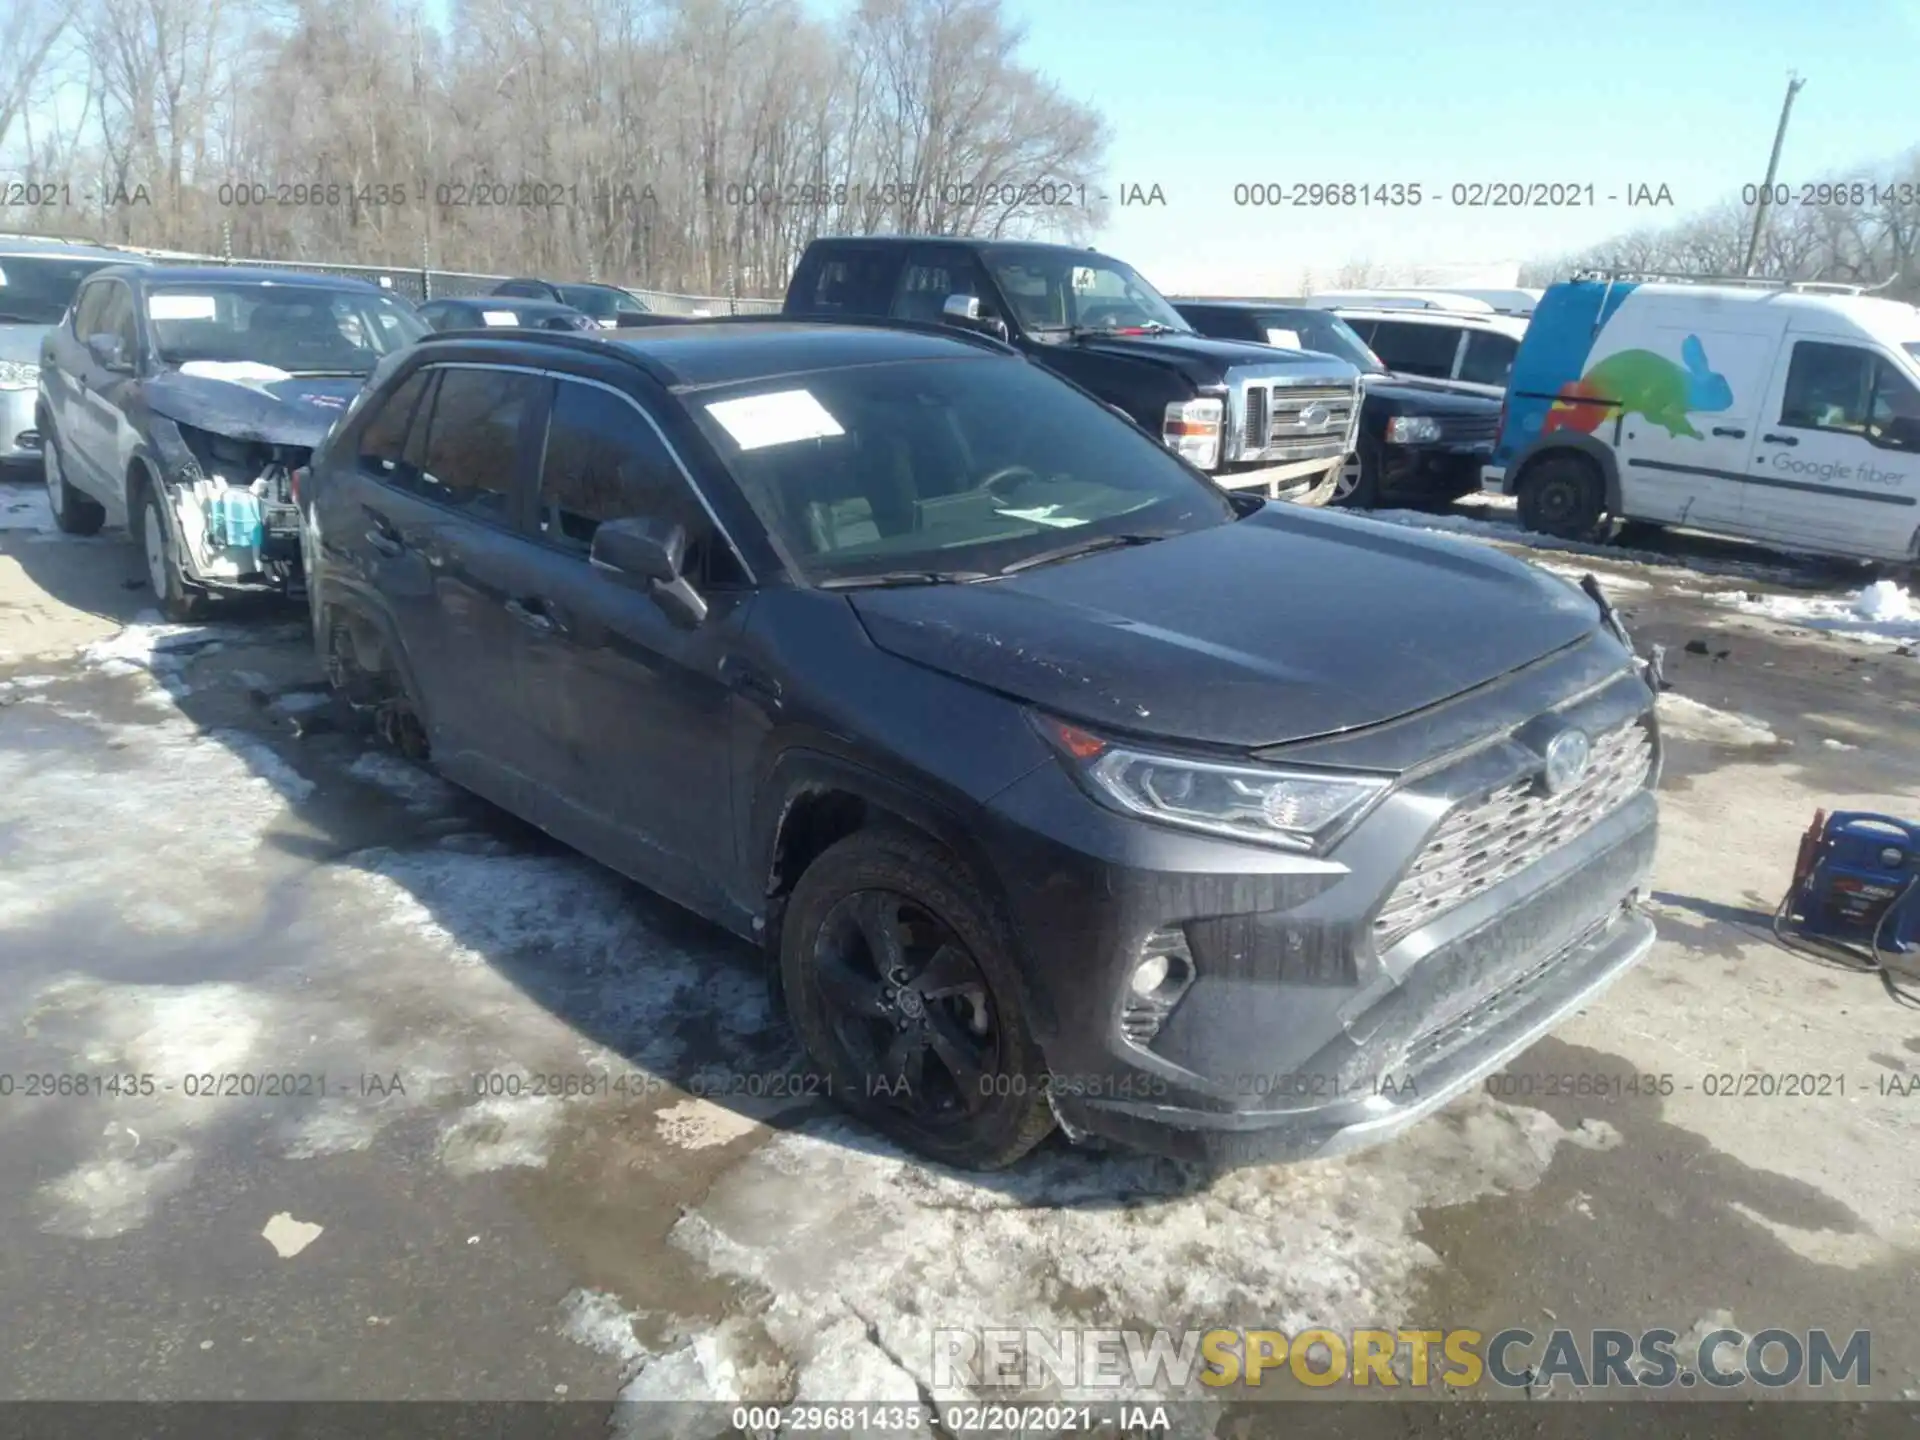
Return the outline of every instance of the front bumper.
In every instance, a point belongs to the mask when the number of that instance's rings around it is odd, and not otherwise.
[[[1224,467],[1212,473],[1215,482],[1223,488],[1234,490],[1262,489],[1270,498],[1308,504],[1324,504],[1335,488],[1345,456],[1341,455],[1330,460],[1324,456],[1280,465],[1245,468]]]
[[[1028,1011],[1047,1061],[1054,1112],[1070,1135],[1098,1135],[1162,1154],[1232,1163],[1334,1154],[1385,1139],[1445,1103],[1538,1038],[1647,952],[1654,930],[1635,902],[1649,883],[1658,824],[1653,789],[1643,788],[1563,844],[1378,949],[1372,919],[1448,812],[1527,773],[1537,759],[1510,733],[1397,788],[1329,856],[1311,859],[1172,831],[1099,811],[1060,766],[1043,767],[995,799],[992,846],[1026,961]],[[1145,1043],[1128,1034],[1129,979],[1148,938],[1176,931],[1186,939],[1197,978]],[[1652,729],[1645,684],[1628,672],[1558,712],[1596,735],[1633,723]]]
[[[1444,443],[1419,445],[1383,445],[1381,453],[1383,471],[1382,488],[1385,493],[1445,494],[1450,499],[1479,489],[1481,468],[1491,450],[1490,445],[1450,446]]]
[[[35,416],[36,391],[28,390],[0,390],[0,465],[12,469],[30,469],[37,472],[43,460],[42,447]]]

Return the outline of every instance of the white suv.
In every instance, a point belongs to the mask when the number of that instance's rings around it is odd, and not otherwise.
[[[1448,382],[1497,398],[1503,397],[1520,342],[1526,333],[1527,321],[1518,317],[1464,310],[1346,306],[1328,306],[1345,321],[1390,370]]]

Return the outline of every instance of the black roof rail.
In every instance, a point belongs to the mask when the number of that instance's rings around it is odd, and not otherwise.
[[[776,324],[898,330],[960,341],[997,353],[1021,355],[1018,349],[985,333],[942,322],[886,316],[789,313],[777,312],[768,314],[736,314],[702,317],[684,317],[685,323],[700,325],[731,325]],[[606,332],[617,338],[622,331]],[[651,330],[661,327],[633,327]]]

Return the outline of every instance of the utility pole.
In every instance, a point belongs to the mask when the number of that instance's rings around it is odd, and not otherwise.
[[[1749,278],[1752,274],[1777,172],[1791,110],[1795,97],[1806,81],[1791,73],[1775,136],[1764,183],[1760,191],[1742,273]]]

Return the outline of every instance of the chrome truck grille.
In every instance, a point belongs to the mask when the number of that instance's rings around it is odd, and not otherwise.
[[[1625,803],[1646,784],[1654,757],[1648,728],[1636,721],[1595,740],[1588,770],[1576,785],[1554,796],[1540,792],[1531,778],[1506,785],[1479,799],[1460,804],[1443,819],[1372,923],[1376,945],[1383,951],[1414,930],[1516,874],[1578,836]]]
[[[1346,453],[1357,416],[1359,395],[1357,386],[1299,386],[1250,380],[1245,384],[1239,412],[1237,461],[1276,463],[1336,456]]]

